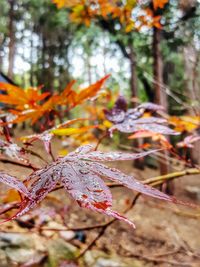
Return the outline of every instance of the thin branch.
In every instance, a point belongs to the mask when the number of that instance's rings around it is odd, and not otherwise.
[[[3,158],[0,157],[0,161],[4,163],[11,164],[22,167],[27,168],[34,170],[34,171],[38,169],[38,168],[29,163],[30,164],[27,164],[20,162],[9,159]]]
[[[95,147],[95,152],[97,150],[99,146],[105,138],[109,136],[109,132],[106,132],[106,133],[102,135],[102,136],[98,141]]]
[[[48,161],[42,157],[39,153],[36,152],[26,148],[23,148],[25,151],[26,152],[31,154],[32,155],[37,157],[46,163],[48,163]]]
[[[156,182],[160,182],[161,180],[161,182],[173,179],[187,175],[193,175],[200,174],[200,170],[196,168],[190,168],[192,169],[188,169],[181,171],[175,172],[164,175],[159,176],[147,179],[142,183],[149,184],[151,184]]]
[[[1,210],[0,211],[0,215],[4,214],[5,213],[14,209],[16,209],[20,208],[20,203],[19,202],[15,203],[17,202],[11,204],[5,205],[5,207]]]

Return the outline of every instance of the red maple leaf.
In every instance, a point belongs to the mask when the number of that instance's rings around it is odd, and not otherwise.
[[[16,188],[26,195],[23,199],[19,210],[11,219],[15,218],[24,214],[34,207],[40,202],[55,188],[58,183],[62,184],[67,192],[77,201],[80,206],[86,208],[111,216],[129,223],[134,228],[134,224],[125,217],[112,210],[112,196],[108,187],[105,183],[102,177],[106,178],[146,195],[167,201],[177,203],[184,204],[184,203],[175,199],[156,189],[146,185],[138,181],[133,177],[125,174],[118,170],[107,166],[100,162],[131,160],[146,156],[158,150],[153,150],[135,154],[116,152],[103,152],[95,151],[93,146],[89,145],[85,145],[70,153],[66,156],[58,159],[44,168],[33,172],[26,180],[27,188],[25,194],[19,186]]]

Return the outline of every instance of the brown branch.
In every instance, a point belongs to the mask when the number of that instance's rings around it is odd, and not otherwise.
[[[36,170],[39,168],[37,168],[31,164],[29,164],[31,163],[27,164],[20,162],[9,159],[3,158],[0,157],[0,161],[7,164],[11,164],[22,167],[32,169],[32,170]]]
[[[95,152],[97,150],[99,146],[105,138],[109,136],[109,132],[107,131],[106,133],[101,136],[97,143],[95,147]]]
[[[20,207],[20,203],[19,202],[15,203],[17,202],[11,204],[5,205],[5,207],[1,210],[0,211],[0,215],[1,215],[9,211],[14,209],[18,209]]]
[[[37,157],[47,164],[49,162],[47,160],[43,158],[40,154],[36,152],[31,150],[32,149],[24,148],[23,149],[25,152]]]
[[[157,182],[161,182],[170,180],[181,177],[187,175],[193,175],[200,174],[200,170],[196,168],[190,168],[192,169],[188,169],[181,171],[179,171],[171,173],[164,175],[159,176],[148,179],[147,179],[142,183],[147,184],[151,184]]]

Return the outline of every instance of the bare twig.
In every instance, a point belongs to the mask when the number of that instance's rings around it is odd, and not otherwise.
[[[4,163],[11,164],[22,167],[27,168],[34,170],[37,170],[38,168],[29,163],[28,164],[17,161],[11,160],[12,159],[1,158],[0,156],[0,161]]]
[[[9,211],[14,209],[18,209],[20,207],[20,203],[19,202],[15,203],[17,202],[11,204],[5,205],[5,207],[1,210],[0,211],[0,215],[1,215]]]

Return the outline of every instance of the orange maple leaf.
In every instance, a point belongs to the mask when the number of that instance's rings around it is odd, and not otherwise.
[[[6,83],[4,83],[0,82],[0,90],[4,91],[8,94],[0,94],[0,102],[7,104],[13,105],[18,110],[26,110],[38,107],[38,102],[46,98],[50,94],[49,92],[43,93],[40,92],[41,87],[35,88],[32,87],[25,90],[19,87]]]
[[[159,8],[163,9],[165,5],[170,1],[168,0],[153,0],[153,6],[154,10],[157,10]]]
[[[62,93],[50,96],[43,104],[38,102],[44,99],[51,94],[47,93],[39,94],[39,89],[29,88],[28,90],[24,90],[18,87],[12,85],[0,83],[0,89],[6,91],[8,95],[0,95],[0,102],[14,106],[15,107],[9,111],[16,116],[10,123],[18,123],[30,119],[33,124],[46,114],[48,114],[52,111],[56,113],[58,106],[66,105],[67,109],[69,110],[80,104],[84,101],[95,96],[99,92],[103,85],[110,75],[109,74],[95,83],[81,90],[77,94],[72,88],[75,82],[75,81],[70,82],[66,87]]]

